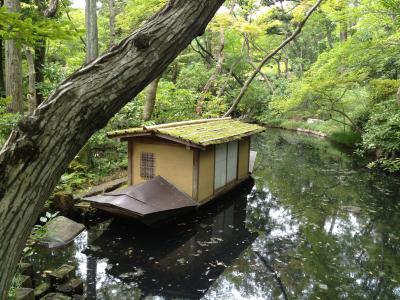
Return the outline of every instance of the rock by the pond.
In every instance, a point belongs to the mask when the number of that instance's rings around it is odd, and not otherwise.
[[[41,300],[71,300],[72,298],[68,296],[64,295],[60,293],[50,293],[46,295],[43,297],[39,299]]]
[[[46,295],[46,294],[50,292],[51,287],[50,283],[46,282],[44,282],[40,284],[34,289],[34,295],[36,299],[39,299]]]
[[[34,290],[29,288],[18,288],[20,289],[16,289],[15,295],[15,299],[18,300],[34,300],[35,298],[34,294]]]
[[[30,276],[28,277],[33,277],[34,271],[33,273],[33,268],[32,264],[28,263],[20,263],[19,265],[20,273],[23,275]]]
[[[75,201],[72,193],[57,193],[55,194],[54,195],[54,208],[59,211],[63,213],[63,214],[67,214],[71,212],[74,208]]]
[[[65,265],[63,265],[54,271],[50,273],[50,280],[52,284],[59,284],[57,285],[63,284],[68,280],[72,278],[75,274],[75,268],[74,266],[63,264]]]
[[[82,295],[84,291],[83,290],[83,282],[81,279],[73,278],[75,279],[71,279],[65,283],[56,287],[56,291],[59,292],[63,293],[67,295],[72,296],[75,294],[77,294]]]
[[[23,288],[27,288],[31,289],[33,288],[32,279],[30,276],[22,275],[19,277],[21,282],[21,287]]]
[[[44,236],[39,240],[39,244],[45,246],[49,248],[54,248],[64,246],[68,244],[73,241],[75,237],[81,233],[86,227],[82,224],[78,223],[63,216],[59,216],[49,221],[45,226],[45,230],[46,232]]]

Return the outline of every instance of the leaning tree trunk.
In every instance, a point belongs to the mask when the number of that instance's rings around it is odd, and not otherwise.
[[[153,113],[156,100],[157,90],[160,77],[157,77],[156,79],[151,82],[147,88],[147,92],[143,113],[143,121],[149,121],[151,118]]]
[[[94,61],[84,66],[62,82],[52,95],[35,110],[33,114],[22,119],[15,130],[11,134],[0,153],[0,264],[2,272],[0,278],[0,298],[5,299],[22,250],[41,209],[70,162],[93,133],[105,126],[109,119],[131,100],[153,80],[162,73],[181,51],[187,47],[193,38],[203,33],[208,23],[222,4],[223,0],[171,0],[168,4],[137,31]]]
[[[12,97],[12,101],[8,107],[10,112],[19,113],[23,114],[24,110],[23,97],[23,88],[22,67],[21,48],[15,40],[5,40],[5,84],[6,96]],[[9,12],[20,12],[20,4],[19,0],[6,0],[5,5],[8,9]]]
[[[96,0],[86,0],[85,16],[86,22],[86,61],[87,63],[92,61],[98,57],[99,50],[98,41],[97,13],[96,4]]]

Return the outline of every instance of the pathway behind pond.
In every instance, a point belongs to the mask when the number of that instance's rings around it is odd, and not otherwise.
[[[254,140],[252,148],[258,152],[254,181],[249,181],[213,205],[206,208],[197,216],[167,228],[150,229],[129,221],[110,219],[106,217],[88,223],[88,228],[69,247],[52,251],[41,249],[31,258],[36,270],[52,269],[65,263],[77,266],[78,274],[86,283],[87,299],[139,299],[142,295],[149,299],[321,299],[400,299],[400,179],[368,171],[353,155],[334,146],[327,141],[286,131],[269,130]]]

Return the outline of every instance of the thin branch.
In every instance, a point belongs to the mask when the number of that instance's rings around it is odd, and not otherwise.
[[[287,300],[289,299],[284,285],[281,279],[275,270],[274,271],[270,265],[269,267],[269,265],[263,256],[257,251],[253,251],[262,262],[265,267],[272,273],[279,286],[283,296],[285,300]]]
[[[273,57],[288,44],[299,35],[301,31],[304,26],[309,18],[322,2],[324,0],[318,0],[314,6],[310,10],[306,15],[303,21],[299,23],[296,29],[290,37],[289,37],[279,46],[267,56],[263,60],[246,81],[239,94],[228,111],[223,116],[228,116],[234,111],[248,89],[251,83],[263,66]]]

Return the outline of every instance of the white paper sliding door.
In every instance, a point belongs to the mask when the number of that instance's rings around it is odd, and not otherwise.
[[[222,187],[226,185],[227,179],[227,144],[221,144],[215,146],[215,169],[214,184],[214,188],[217,189]]]
[[[227,159],[227,183],[228,183],[237,179],[237,175],[238,155],[238,141],[234,141],[229,143],[228,142]]]

